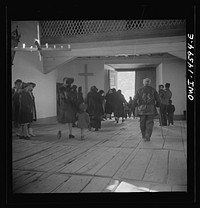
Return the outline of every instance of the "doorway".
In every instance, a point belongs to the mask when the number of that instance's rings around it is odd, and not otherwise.
[[[154,68],[141,68],[143,69],[137,68],[139,69],[129,70],[109,70],[109,89],[112,88],[120,89],[124,95],[126,99],[129,99],[130,96],[133,97],[137,91],[137,90],[143,86],[143,79],[148,77],[149,78],[151,79],[151,86],[156,89],[156,69]]]
[[[132,97],[133,98],[135,94],[135,71],[124,71],[126,72],[121,71],[117,73],[117,90],[119,90],[120,89],[126,100],[127,101],[129,101],[129,97]]]

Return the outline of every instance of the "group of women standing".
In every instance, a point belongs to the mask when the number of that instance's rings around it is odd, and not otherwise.
[[[18,135],[20,139],[29,139],[32,137],[30,136],[35,136],[31,127],[31,123],[36,120],[36,114],[35,99],[33,93],[33,89],[36,85],[35,83],[31,82],[26,83],[22,82],[23,81],[19,79],[15,81],[15,85],[12,89],[12,118],[14,126],[17,130],[17,137]]]

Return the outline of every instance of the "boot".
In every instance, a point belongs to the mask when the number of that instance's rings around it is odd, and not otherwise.
[[[75,138],[75,136],[71,134],[69,134],[69,139],[74,138]]]
[[[58,131],[57,136],[58,139],[61,139],[62,135],[61,131]]]
[[[31,136],[35,137],[36,136],[33,132],[33,129],[32,128],[28,128],[28,134]]]
[[[29,127],[28,129],[26,124],[25,123],[23,131],[24,135],[24,139],[29,140],[31,139],[31,135],[29,133]]]

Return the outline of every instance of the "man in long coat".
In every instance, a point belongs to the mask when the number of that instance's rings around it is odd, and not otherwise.
[[[164,89],[163,94],[161,98],[160,112],[161,118],[161,126],[167,126],[167,110],[169,103],[170,98],[171,100],[172,94],[172,93],[169,88],[170,88],[170,83],[166,83],[165,86],[165,91]]]
[[[151,82],[152,81],[148,78],[145,78],[143,81],[143,87],[139,89],[134,97],[133,102],[135,107],[137,107],[138,111],[138,115],[140,118],[140,127],[142,135],[142,138],[146,140],[146,141],[150,141],[150,138],[152,134],[154,123],[154,118],[157,113],[156,107],[159,107],[160,105],[160,99],[158,94],[156,90],[150,86]]]

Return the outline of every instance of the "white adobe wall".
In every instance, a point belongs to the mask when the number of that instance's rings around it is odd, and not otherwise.
[[[12,84],[14,87],[14,82],[16,79],[20,79],[25,82],[33,82],[37,84],[34,90],[34,94],[36,103],[37,117],[38,119],[43,118],[52,117],[56,116],[56,85],[57,71],[54,71],[48,74],[42,74],[42,63],[39,59],[38,52],[23,52],[17,51],[15,55],[14,61],[14,65],[12,67]],[[27,47],[34,46],[34,39],[37,38],[37,31],[36,29],[37,25],[37,21],[16,21],[12,23],[12,32],[16,27],[17,24],[21,35],[20,41],[18,46],[21,47],[24,42]]]
[[[84,95],[85,95],[85,84],[84,77],[77,74],[82,73],[83,73],[85,69],[84,70],[84,65],[87,64],[87,69],[88,73],[93,73],[94,75],[88,77],[88,90],[90,90],[90,87],[95,85],[100,91],[100,89],[104,90],[104,65],[102,61],[96,60],[80,60],[76,59],[58,68],[58,75],[57,82],[62,82],[63,78],[68,76],[70,77],[74,77],[75,80],[73,84],[77,85],[78,87],[81,86],[82,86],[82,90]]]
[[[173,61],[169,62],[166,62],[162,64],[162,74],[163,84],[167,83],[168,81],[170,84],[170,88],[172,92],[172,101],[175,106],[176,109],[175,114],[179,115],[183,115],[183,111],[186,110],[187,106],[186,104],[187,100],[186,95],[186,76],[185,78],[186,72],[186,62],[183,60],[178,58]]]

